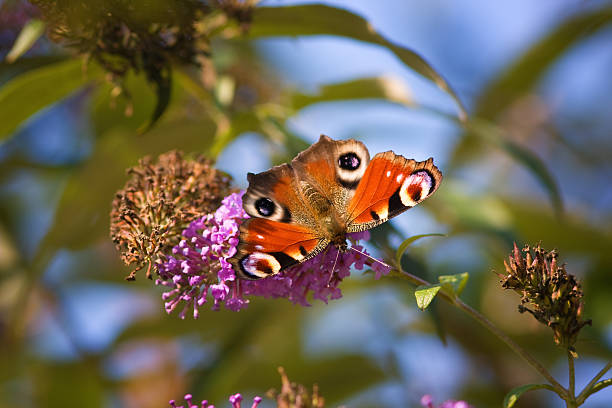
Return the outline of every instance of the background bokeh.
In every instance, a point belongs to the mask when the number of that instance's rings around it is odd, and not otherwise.
[[[460,124],[457,106],[450,96],[403,64],[387,47],[334,35],[292,35],[288,26],[285,35],[218,36],[211,44],[213,70],[175,67],[169,108],[151,130],[141,135],[137,130],[155,107],[156,94],[143,75],[129,74],[125,87],[131,92],[132,116],[124,116],[125,99],[111,99],[111,85],[100,76],[82,86],[68,83],[81,78],[81,60],[44,36],[16,63],[0,62],[0,123],[29,112],[15,130],[0,124],[3,139],[0,145],[0,406],[63,407],[71,406],[158,407],[189,392],[224,407],[227,396],[238,391],[249,397],[281,384],[275,367],[284,366],[292,380],[308,385],[317,383],[329,406],[370,407],[415,407],[422,394],[468,400],[476,407],[500,406],[503,395],[515,386],[543,380],[497,339],[458,310],[438,300],[424,313],[416,308],[412,287],[404,282],[357,273],[342,284],[344,298],[306,308],[281,300],[259,300],[240,313],[203,311],[198,321],[165,314],[160,289],[142,276],[133,283],[122,280],[130,270],[122,265],[107,233],[112,196],[126,181],[125,170],[140,158],[174,149],[218,155],[217,166],[231,174],[239,187],[246,187],[246,172],[259,172],[290,158],[324,133],[334,138],[356,138],[365,142],[372,154],[388,150],[419,160],[432,156],[446,178],[434,197],[379,229],[368,248],[397,247],[404,238],[422,233],[444,233],[448,236],[427,238],[412,246],[402,260],[405,269],[430,281],[441,275],[469,272],[470,278],[462,299],[482,312],[542,361],[563,384],[567,382],[565,353],[553,345],[551,332],[517,311],[518,295],[501,291],[497,275],[514,242],[558,249],[569,271],[582,279],[586,306],[584,315],[594,323],[582,331],[577,347],[577,387],[583,386],[612,356],[612,40],[612,7],[607,1],[399,1],[334,0],[321,2],[363,16],[385,39],[418,52],[448,81],[467,107],[471,124]],[[33,9],[13,16],[4,0],[0,28],[0,56],[4,57]],[[521,398],[520,407],[560,407],[564,405],[544,390]],[[587,400],[587,408],[612,407],[612,387]],[[63,86],[75,91],[41,109],[33,107]],[[8,99],[6,89],[22,75],[31,75],[19,86],[31,88]],[[260,7],[316,3],[308,1],[263,0]]]

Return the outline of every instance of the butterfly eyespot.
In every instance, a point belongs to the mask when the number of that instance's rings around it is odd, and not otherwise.
[[[281,263],[278,261],[274,255],[261,252],[254,252],[242,258],[239,262],[239,266],[244,277],[252,280],[259,279],[278,273],[282,267]]]
[[[434,182],[432,176],[425,170],[418,170],[406,178],[399,191],[401,201],[404,206],[412,207],[428,196],[433,187]]]
[[[350,152],[340,156],[338,160],[338,164],[341,169],[348,170],[357,170],[362,162],[355,152]]]
[[[257,211],[261,216],[268,217],[272,215],[274,213],[275,209],[275,205],[273,201],[268,198],[264,197],[258,199],[255,203],[255,207]]]

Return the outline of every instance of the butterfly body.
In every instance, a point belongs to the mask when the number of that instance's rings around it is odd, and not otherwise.
[[[257,279],[272,275],[315,256],[331,244],[341,251],[347,250],[347,234],[373,228],[413,206],[429,196],[436,190],[443,177],[430,158],[422,163],[407,159],[390,151],[378,154],[370,161],[369,153],[363,143],[352,139],[336,141],[322,135],[319,141],[293,159],[291,163],[282,164],[259,174],[248,173],[249,186],[243,198],[244,209],[252,217],[241,225],[240,242],[236,254],[231,261],[240,278]]]

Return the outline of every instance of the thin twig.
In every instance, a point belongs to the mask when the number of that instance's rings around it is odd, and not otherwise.
[[[563,386],[555,380],[555,379],[544,366],[543,366],[525,350],[515,342],[483,315],[459,299],[457,298],[454,303],[458,307],[463,310],[488,329],[505,343],[509,347],[544,377],[555,389],[558,394],[564,399],[567,393],[567,392]]]
[[[569,393],[568,397],[572,399],[573,400],[575,400],[575,375],[574,358],[570,350],[567,350],[567,354],[569,371],[569,387],[568,391]]]
[[[551,375],[549,371],[525,350],[515,342],[483,315],[456,297],[451,296],[443,291],[439,291],[438,295],[451,304],[459,308],[469,315],[494,334],[532,367],[542,375],[552,386],[559,396],[565,400],[567,399],[567,390]],[[399,268],[393,268],[394,276],[402,277],[416,285],[431,285],[428,281],[404,271]]]

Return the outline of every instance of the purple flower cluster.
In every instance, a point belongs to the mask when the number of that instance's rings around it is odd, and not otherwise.
[[[311,306],[307,298],[311,291],[313,297],[326,303],[330,300],[341,298],[342,294],[338,286],[343,279],[349,276],[352,267],[358,270],[362,270],[369,255],[365,249],[356,242],[362,239],[367,241],[370,236],[368,231],[350,234],[349,238],[352,242],[351,248],[346,252],[338,254],[338,249],[331,245],[320,254],[305,262],[273,276],[257,281],[248,281],[243,283],[243,294],[259,296],[267,298],[286,298],[295,304],[299,304],[303,306]],[[389,268],[378,262],[373,262],[372,267],[376,274],[376,279],[389,272]]]
[[[233,193],[223,199],[222,204],[214,213],[195,220],[182,232],[183,239],[172,250],[173,255],[168,257],[166,261],[158,266],[158,272],[161,279],[156,279],[156,284],[171,288],[161,296],[166,301],[165,308],[168,313],[172,312],[179,304],[184,303],[184,307],[180,314],[181,319],[185,317],[187,311],[192,308],[194,318],[198,317],[198,308],[207,302],[209,291],[214,299],[213,309],[218,309],[221,304],[234,311],[240,310],[248,302],[240,294],[235,274],[228,260],[236,253],[239,233],[239,222],[248,217],[242,207],[241,194]]]
[[[184,318],[189,310],[193,310],[193,315],[196,319],[199,314],[198,308],[206,303],[209,293],[213,299],[213,309],[217,311],[222,304],[229,310],[237,311],[245,307],[249,301],[245,296],[260,296],[266,298],[285,298],[298,305],[309,306],[308,297],[312,292],[312,298],[327,302],[331,299],[341,298],[342,294],[338,286],[343,279],[350,275],[351,267],[361,270],[369,256],[363,247],[356,244],[357,240],[370,238],[367,231],[352,234],[348,237],[353,242],[352,250],[339,254],[335,247],[330,246],[320,254],[310,260],[271,277],[254,281],[239,281],[228,260],[236,253],[239,236],[239,224],[248,217],[242,207],[242,192],[228,195],[214,214],[209,214],[192,222],[182,233],[182,241],[172,249],[172,253],[163,264],[157,265],[160,278],[155,282],[170,289],[163,294],[166,312],[170,313],[180,305],[184,305],[179,317]],[[375,261],[371,266],[377,278],[389,272],[388,266]]]
[[[173,408],[214,408],[214,405],[209,405],[207,400],[203,400],[200,405],[194,404],[191,402],[193,398],[191,394],[188,394],[183,397],[187,404],[186,406],[183,405],[177,406],[175,400],[169,401],[170,407]],[[242,396],[238,393],[229,397],[229,401],[232,405],[232,408],[241,408]],[[253,405],[252,403],[251,408],[256,408],[263,399],[257,395],[253,400]]]
[[[464,401],[460,401],[448,400],[437,406],[437,408],[471,408],[469,404]],[[433,398],[429,395],[424,395],[420,401],[422,406],[428,408],[435,408],[433,404]]]

